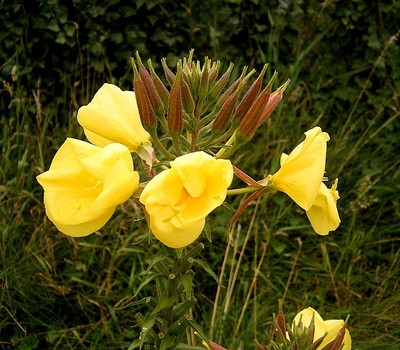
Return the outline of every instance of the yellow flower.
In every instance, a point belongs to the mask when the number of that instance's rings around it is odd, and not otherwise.
[[[288,155],[282,153],[281,160],[281,168],[273,175],[269,179],[278,190],[284,192],[296,202],[301,207],[305,210],[309,210],[312,206],[316,198],[319,189],[321,185],[325,167],[326,157],[327,141],[329,141],[329,135],[321,130],[319,127],[315,127],[305,133],[306,139],[301,143]]]
[[[323,235],[327,235],[331,231],[336,230],[340,223],[341,222],[339,216],[337,208],[336,203],[339,198],[339,194],[337,190],[337,185],[338,179],[336,179],[331,189],[328,189],[324,183],[321,183],[320,187],[317,194],[316,198],[311,208],[306,211],[307,216],[313,228],[318,234]]]
[[[88,235],[101,228],[110,218],[115,210],[116,206],[128,200],[139,184],[139,174],[133,170],[133,164],[130,152],[124,145],[116,143],[110,144],[102,148],[77,139],[68,138],[56,153],[49,170],[38,176],[37,180],[44,189],[44,202],[47,216],[60,231],[68,235],[78,237]]]
[[[324,348],[327,344],[334,340],[338,334],[340,330],[345,324],[343,320],[330,320],[324,321],[317,311],[310,307],[303,310],[296,315],[293,322],[293,327],[298,326],[301,320],[303,327],[308,328],[310,327],[312,321],[314,320],[315,331],[314,336],[314,342],[326,334],[326,335],[323,341],[316,350],[320,350]],[[344,344],[343,350],[351,350],[351,339],[349,331],[346,329],[344,338],[342,344]]]
[[[110,84],[104,84],[98,91],[88,105],[81,107],[78,111],[78,122],[84,129],[85,134],[89,141],[95,145],[103,147],[111,143],[120,143],[126,146],[132,152],[136,151],[140,145],[150,144],[150,136],[144,128],[141,123],[136,100],[136,94],[132,91],[123,91],[117,86]]]
[[[149,218],[150,227],[154,235],[163,243],[172,248],[180,248],[188,245],[198,238],[204,227],[206,216],[217,207],[221,205],[225,199],[227,190],[232,181],[233,175],[232,165],[229,160],[218,160],[203,152],[194,152],[177,158],[170,163],[171,168],[156,175],[145,187],[140,197],[140,202],[144,204]]]

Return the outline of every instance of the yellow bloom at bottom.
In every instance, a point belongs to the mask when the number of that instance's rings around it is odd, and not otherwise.
[[[310,307],[303,310],[296,315],[293,322],[293,327],[298,326],[301,320],[304,328],[309,328],[314,320],[315,331],[314,336],[314,342],[319,339],[325,335],[323,342],[318,346],[316,350],[321,350],[329,343],[335,339],[338,334],[340,330],[345,324],[343,320],[328,320],[324,321],[317,311]],[[344,338],[342,343],[343,345],[343,350],[351,350],[351,339],[349,331],[346,329]]]
[[[224,202],[227,190],[233,179],[233,169],[229,160],[218,160],[204,152],[194,152],[179,157],[170,163],[171,168],[156,175],[145,187],[139,199],[144,206],[149,217],[149,222],[152,233],[163,243],[172,248],[180,248],[188,245],[198,238],[204,227],[207,215]]]
[[[101,228],[110,218],[118,205],[128,200],[138,186],[139,176],[137,172],[133,170],[133,164],[130,152],[126,146],[116,143],[109,144],[103,148],[79,140],[68,138],[56,153],[49,170],[38,176],[37,180],[44,189],[44,202],[47,216],[61,232],[76,237],[88,235]]]

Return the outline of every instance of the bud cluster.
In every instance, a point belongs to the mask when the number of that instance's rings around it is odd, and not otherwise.
[[[247,67],[243,67],[240,76],[231,83],[234,66],[232,62],[225,71],[221,72],[222,66],[220,61],[213,61],[206,57],[203,63],[193,60],[193,49],[187,57],[178,61],[175,74],[168,66],[165,59],[161,61],[167,83],[166,85],[156,73],[149,59],[145,68],[138,53],[131,60],[134,73],[134,87],[141,120],[144,128],[149,132],[156,146],[169,158],[200,150],[206,150],[214,152],[220,157],[226,157],[234,152],[241,145],[249,141],[263,122],[268,118],[278,105],[287,86],[288,81],[274,91],[272,86],[277,77],[276,71],[264,88],[263,81],[268,65],[264,65],[263,70],[248,87],[251,76],[255,75],[255,70],[247,71]],[[167,136],[160,139],[158,135],[160,131]],[[173,147],[171,153],[167,150]]]

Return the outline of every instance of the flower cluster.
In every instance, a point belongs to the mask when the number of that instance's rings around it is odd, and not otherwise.
[[[267,68],[266,64],[250,86],[245,89],[255,71],[247,72],[246,66],[235,81],[229,85],[233,64],[220,76],[221,63],[206,59],[203,65],[194,60],[192,51],[188,57],[178,61],[176,74],[172,72],[163,59],[162,64],[168,84],[164,84],[154,70],[149,60],[147,70],[138,55],[132,61],[135,91],[123,91],[113,84],[104,84],[95,95],[89,104],[79,109],[77,119],[90,143],[69,138],[59,149],[48,171],[38,176],[38,180],[45,190],[44,199],[47,215],[60,231],[73,236],[85,236],[101,228],[111,216],[117,206],[133,196],[144,206],[150,229],[156,237],[169,247],[183,247],[197,239],[204,227],[206,217],[225,200],[227,194],[234,194],[236,190],[228,190],[233,178],[233,167],[228,158],[241,146],[252,138],[258,129],[280,103],[288,81],[273,91],[272,86],[277,77],[276,72],[263,88],[263,81]],[[305,133],[307,138],[289,154],[281,154],[281,169],[246,188],[241,193],[253,192],[257,195],[279,191],[285,192],[305,211],[314,229],[318,234],[325,235],[336,229],[340,222],[336,204],[338,198],[337,179],[329,190],[323,182],[328,134],[316,127]],[[132,152],[142,158],[146,179],[139,184],[139,173],[133,169]]]

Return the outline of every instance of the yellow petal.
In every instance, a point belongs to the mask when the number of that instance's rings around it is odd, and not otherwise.
[[[204,227],[205,223],[205,219],[202,219],[192,225],[185,228],[178,228],[173,225],[169,220],[164,221],[160,219],[157,215],[152,215],[154,216],[150,216],[150,226],[151,230],[158,240],[160,240],[162,243],[171,248],[181,248],[186,246],[194,242],[198,238],[202,231]]]
[[[103,148],[95,146],[79,140],[67,139],[56,154],[48,171],[38,176],[37,179],[44,189],[44,200],[46,213],[49,218],[61,232],[73,236],[85,236],[99,229],[108,221],[115,210],[116,206],[127,200],[138,186],[140,176],[133,169],[132,159],[129,150],[121,144],[110,144]]]
[[[150,218],[150,226],[155,236],[162,242],[171,247],[181,247],[192,243],[200,234],[204,226],[206,216],[217,207],[221,205],[225,199],[227,190],[233,178],[233,169],[229,160],[218,160],[203,152],[195,152],[177,158],[171,162],[171,169],[165,170],[154,177],[145,187],[140,197],[140,202],[145,205],[146,210]]]
[[[340,220],[336,204],[339,197],[338,191],[336,190],[338,179],[336,179],[334,184],[331,189],[328,189],[325,184],[321,183],[317,196],[312,206],[306,213],[313,228],[318,234],[323,235],[327,235],[331,231],[335,230],[339,225],[341,221]]]
[[[320,315],[317,311],[310,307],[307,308],[299,312],[295,317],[293,322],[295,325],[299,325],[300,319],[305,328],[309,328],[311,324],[312,320],[314,320],[315,331],[314,336],[314,341],[320,338],[327,332],[327,328],[324,321]]]
[[[321,130],[318,126],[305,133],[306,139],[301,143],[287,156],[285,155],[281,157],[282,166],[271,178],[272,182],[278,190],[284,192],[288,195],[301,207],[306,210],[309,210],[314,202],[323,177],[325,167],[326,155],[326,144],[329,139],[329,135]]]
[[[78,122],[84,129],[85,134],[89,141],[94,144],[102,147],[111,143],[120,143],[125,145],[131,152],[135,151],[138,146],[144,143],[148,143],[150,138],[149,134],[144,129],[141,123],[137,105],[135,93],[131,91],[123,91],[116,86],[111,84],[104,84],[98,91],[88,105],[81,107],[78,111]]]

